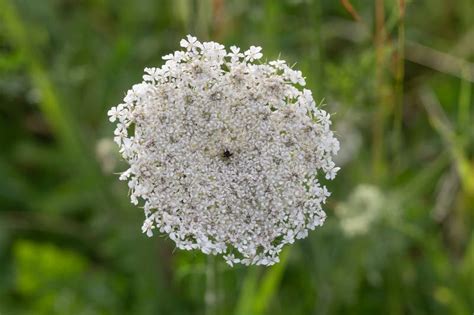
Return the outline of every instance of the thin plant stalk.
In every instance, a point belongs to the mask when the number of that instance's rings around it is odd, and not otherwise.
[[[404,90],[403,82],[404,78],[405,66],[404,62],[405,58],[405,28],[404,24],[405,8],[405,0],[398,0],[398,8],[399,14],[398,29],[397,52],[396,74],[395,93],[396,101],[395,106],[394,117],[395,143],[395,153],[396,155],[395,162],[398,166],[400,163],[401,154],[402,130],[403,112]]]
[[[372,150],[373,158],[373,172],[375,177],[379,178],[384,169],[383,156],[383,137],[385,126],[385,122],[386,110],[385,105],[383,73],[384,63],[385,29],[385,19],[384,0],[375,0],[375,55],[376,59],[375,80],[377,94],[376,97],[378,107],[374,116],[373,129],[373,146]]]
[[[204,299],[205,299],[205,315],[218,315],[218,297],[217,274],[217,264],[216,257],[211,254],[207,256],[206,275],[206,287]]]

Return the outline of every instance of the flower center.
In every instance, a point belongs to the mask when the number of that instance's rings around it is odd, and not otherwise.
[[[231,156],[232,158],[233,153],[232,153],[228,150],[226,148],[222,154],[222,158],[226,160],[230,158]]]

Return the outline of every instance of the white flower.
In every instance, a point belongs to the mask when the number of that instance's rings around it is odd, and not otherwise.
[[[276,69],[284,69],[284,66],[286,66],[286,61],[282,60],[274,60],[276,61],[271,61],[268,63]]]
[[[144,234],[145,232],[148,237],[154,236],[153,235],[152,229],[154,228],[153,224],[153,220],[151,218],[147,218],[144,222],[142,227],[142,231]]]
[[[292,69],[287,67],[286,69],[285,67],[285,74],[287,79],[291,81],[291,83],[296,84],[298,84],[302,86],[305,86],[306,83],[302,75],[301,71],[297,71],[293,70]]]
[[[124,98],[124,103],[109,111],[110,120],[116,122],[115,139],[123,158],[130,164],[130,168],[121,174],[120,179],[128,181],[132,203],[143,205],[146,218],[141,230],[149,236],[153,235],[153,229],[168,235],[180,249],[189,250],[198,249],[207,254],[222,255],[228,264],[245,264],[270,265],[279,262],[279,254],[284,246],[307,236],[308,231],[323,224],[326,217],[322,207],[331,193],[318,181],[320,177],[334,178],[338,170],[332,159],[340,147],[330,128],[329,114],[316,106],[309,90],[299,90],[296,85],[304,83],[301,72],[291,69],[281,60],[258,64],[252,62],[262,57],[261,48],[252,46],[243,55],[238,47],[232,46],[229,53],[221,44],[213,42],[200,43],[195,37],[189,36],[179,43],[185,50],[166,55],[166,64],[159,68],[146,68],[143,83],[134,85]]]
[[[189,51],[196,51],[197,48],[201,48],[202,46],[202,45],[197,39],[197,38],[190,35],[187,35],[187,39],[182,39],[180,42],[180,46],[187,49]]]
[[[248,61],[252,62],[252,61],[260,59],[263,56],[261,52],[262,48],[258,46],[252,46],[244,53],[246,57],[244,58]]]
[[[110,116],[109,119],[110,122],[115,122],[117,119],[120,113],[120,112],[117,107],[112,107],[107,113],[108,116]]]
[[[333,180],[335,177],[337,173],[340,169],[340,167],[332,167],[334,168],[330,168],[326,174],[325,178],[329,180]]]
[[[231,59],[232,64],[233,63],[236,62],[245,56],[243,55],[245,54],[240,53],[240,48],[239,48],[235,46],[231,46],[230,49],[231,52],[228,53],[228,55]]]

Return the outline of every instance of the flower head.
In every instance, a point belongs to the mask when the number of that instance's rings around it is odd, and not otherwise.
[[[133,204],[143,203],[146,218],[141,231],[150,236],[155,232],[167,233],[180,249],[198,249],[207,254],[221,254],[230,266],[236,263],[270,265],[279,261],[278,257],[284,245],[307,236],[308,231],[323,224],[326,216],[322,207],[330,193],[318,180],[321,174],[332,180],[338,171],[332,159],[340,147],[330,128],[329,115],[315,104],[310,91],[299,88],[305,83],[301,73],[288,67],[284,61],[256,64],[252,62],[262,57],[261,48],[253,46],[243,53],[234,45],[228,53],[223,45],[212,42],[201,43],[190,35],[180,43],[185,50],[168,55],[165,64],[159,68],[146,68],[143,82],[133,86],[119,106],[108,111],[112,121],[118,120],[115,138],[122,156],[131,165],[119,178],[128,181]]]

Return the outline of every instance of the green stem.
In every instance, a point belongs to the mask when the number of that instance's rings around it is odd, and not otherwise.
[[[396,79],[395,88],[395,96],[396,98],[394,116],[395,144],[395,165],[400,166],[401,154],[402,132],[403,112],[404,90],[404,86],[403,84],[404,78],[405,41],[405,29],[404,24],[405,4],[403,0],[399,0],[398,4],[399,16],[398,30],[397,53]]]
[[[471,97],[471,83],[469,82],[468,75],[469,71],[467,66],[464,63],[462,69],[462,74],[463,78],[461,81],[461,85],[460,89],[459,98],[458,123],[460,127],[461,132],[465,132],[469,137],[470,135],[468,129],[471,124],[470,119],[471,115],[470,111]]]
[[[207,257],[206,276],[206,289],[204,298],[205,300],[206,315],[214,315],[218,314],[218,303],[217,272],[217,262],[215,257],[211,254]]]
[[[373,129],[373,145],[372,149],[373,169],[374,178],[379,180],[384,170],[384,156],[383,152],[384,148],[384,134],[387,109],[384,76],[383,70],[384,72],[385,28],[385,21],[384,0],[375,0],[375,48],[376,64],[375,73],[376,95],[377,110],[374,116]]]

